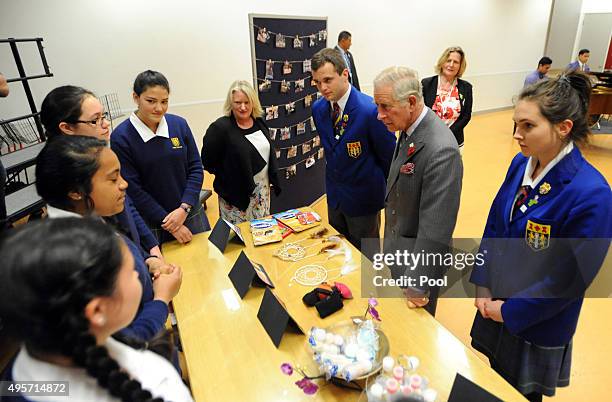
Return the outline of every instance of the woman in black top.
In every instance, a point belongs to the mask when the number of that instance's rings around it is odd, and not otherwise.
[[[224,116],[218,119],[210,125],[203,139],[201,158],[205,170],[215,175],[214,188],[219,197],[220,217],[235,224],[263,217],[270,214],[270,184],[278,196],[279,190],[275,151],[269,139],[269,130],[261,117],[263,110],[253,87],[247,81],[236,81],[230,86],[224,106]]]
[[[471,119],[472,105],[472,86],[469,82],[459,79],[465,71],[467,65],[464,51],[459,47],[449,47],[444,51],[436,64],[435,69],[438,74],[422,80],[424,103],[437,114],[452,131],[462,152],[464,141],[464,129]]]

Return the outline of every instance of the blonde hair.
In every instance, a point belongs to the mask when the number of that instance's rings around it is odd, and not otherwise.
[[[256,93],[251,84],[244,80],[236,80],[231,84],[229,89],[227,95],[223,108],[223,112],[225,116],[231,116],[232,110],[232,96],[236,91],[240,91],[245,94],[252,106],[252,111],[251,116],[255,119],[261,117],[263,114],[263,109]]]
[[[457,74],[457,78],[460,78],[466,70],[467,64],[465,54],[462,48],[458,46],[455,46],[446,48],[438,60],[435,66],[434,70],[439,74],[441,74],[444,65],[448,59],[450,54],[454,52],[459,53],[461,57],[461,61],[459,70]]]
[[[393,98],[402,103],[406,103],[411,95],[415,96],[418,102],[423,102],[422,87],[418,74],[415,70],[406,67],[398,66],[393,66],[387,68],[380,72],[374,80],[374,87],[376,88],[385,85],[391,85]]]

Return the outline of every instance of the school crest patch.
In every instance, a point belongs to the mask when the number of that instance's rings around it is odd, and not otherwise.
[[[526,226],[525,239],[530,248],[535,251],[540,251],[545,249],[549,247],[550,242],[551,226],[549,225],[544,225],[528,220]]]
[[[362,150],[360,141],[356,141],[358,142],[351,142],[347,143],[347,151],[349,156],[354,158],[358,158],[361,154]]]
[[[176,149],[182,148],[182,146],[178,137],[172,137],[170,138],[173,148]]]

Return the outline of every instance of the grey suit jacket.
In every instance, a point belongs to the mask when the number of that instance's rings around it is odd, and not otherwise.
[[[412,248],[412,252],[417,253],[429,250],[439,252],[448,249],[455,226],[459,207],[463,172],[463,165],[456,140],[450,129],[427,107],[426,115],[409,138],[402,142],[402,137],[397,143],[388,178],[385,211],[384,248],[387,253],[400,249]],[[416,267],[410,276],[431,274],[431,267]],[[412,144],[415,151],[408,157],[408,151]],[[405,172],[400,171],[405,164]]]

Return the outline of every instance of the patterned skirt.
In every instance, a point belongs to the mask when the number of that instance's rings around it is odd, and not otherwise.
[[[537,393],[548,396],[554,396],[556,387],[564,387],[569,385],[571,364],[572,342],[567,345],[556,347],[550,347],[538,346],[510,333],[503,324],[492,320],[483,318],[477,311],[470,334],[472,338],[471,346],[488,357],[492,368],[520,392],[524,395],[532,393]]]
[[[266,170],[265,172],[261,172],[254,176],[256,186],[254,191],[250,198],[249,204],[246,210],[242,211],[237,207],[231,204],[219,196],[219,211],[220,217],[235,225],[243,222],[261,218],[270,214],[270,186]]]

